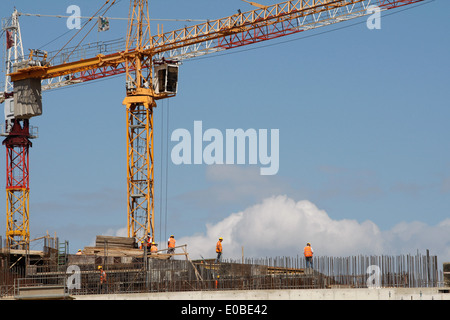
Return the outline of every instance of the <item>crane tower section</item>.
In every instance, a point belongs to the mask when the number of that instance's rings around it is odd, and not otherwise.
[[[10,17],[2,20],[2,29],[6,37],[6,73],[5,82],[3,90],[0,94],[0,103],[4,102],[5,120],[1,135],[6,137],[3,142],[6,148],[6,234],[7,247],[17,249],[29,249],[29,242],[30,238],[29,229],[29,150],[31,146],[30,137],[29,120],[21,121],[15,117],[15,111],[14,86],[8,74],[14,71],[14,66],[21,62],[24,56],[18,14],[16,9]]]
[[[11,130],[3,142],[6,148],[6,183],[7,205],[7,226],[6,230],[7,244],[9,248],[22,249],[29,249],[30,234],[29,231],[29,194],[30,190],[29,177],[29,148],[33,145],[30,141],[31,136],[30,133],[29,121],[14,119]]]
[[[155,100],[172,96],[176,93],[176,82],[178,75],[178,67],[175,62],[169,66],[165,63],[161,63],[155,71],[159,76],[157,80],[159,90],[155,91],[154,84],[155,78],[153,74],[153,54],[144,54],[144,50],[153,46],[151,37],[148,1],[144,0],[132,0],[130,6],[126,46],[124,54],[125,58],[126,86],[126,96],[123,102],[127,111],[127,169],[128,217],[127,222],[128,236],[142,239],[149,234],[154,239],[154,149],[153,124],[153,115],[156,104]]]

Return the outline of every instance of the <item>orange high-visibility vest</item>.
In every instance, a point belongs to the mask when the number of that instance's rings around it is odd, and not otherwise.
[[[147,248],[151,248],[152,241],[153,243],[152,237],[148,237],[146,245],[147,245]]]
[[[222,245],[220,241],[221,240],[219,240],[216,245],[216,253],[222,252]]]
[[[169,248],[174,248],[175,246],[176,240],[173,238],[169,238],[168,245]]]
[[[306,246],[304,249],[304,253],[305,257],[312,257],[313,255],[312,248],[310,246]]]
[[[100,283],[105,283],[106,281],[106,273],[103,269],[100,273]]]

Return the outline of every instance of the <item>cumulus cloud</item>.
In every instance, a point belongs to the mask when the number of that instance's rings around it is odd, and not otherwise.
[[[183,205],[187,202],[192,203],[198,208],[203,208],[212,209],[218,206],[226,206],[231,203],[243,206],[247,206],[260,201],[264,198],[269,197],[275,194],[289,194],[294,193],[290,185],[277,176],[268,176],[260,175],[259,168],[252,166],[248,167],[244,167],[229,165],[212,165],[205,168],[205,181],[208,183],[204,189],[190,191],[177,198],[183,200]]]
[[[441,261],[450,260],[450,252],[448,248],[450,243],[450,218],[435,226],[430,226],[421,222],[403,222],[386,231],[381,231],[376,224],[369,220],[362,222],[347,219],[337,220],[332,219],[327,213],[308,200],[296,201],[286,196],[273,196],[265,199],[256,205],[250,206],[241,212],[233,213],[217,223],[206,225],[206,232],[178,239],[178,243],[186,243],[191,258],[215,258],[215,244],[219,237],[223,237],[224,258],[240,259],[243,247],[245,257],[294,256],[302,253],[302,249],[307,242],[311,242],[316,254],[327,256],[346,256],[362,254],[404,254],[420,252],[430,249],[430,254],[436,254]]]

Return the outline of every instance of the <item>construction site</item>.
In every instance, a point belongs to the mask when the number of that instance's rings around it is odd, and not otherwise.
[[[405,292],[392,299],[419,299],[418,289],[426,295],[428,299],[447,300],[448,286],[443,286],[444,276],[437,263],[437,257],[419,253],[415,255],[393,256],[315,257],[313,268],[306,267],[305,257],[283,257],[259,259],[244,259],[240,261],[216,261],[212,259],[190,260],[186,245],[175,247],[175,253],[167,254],[165,249],[153,254],[147,252],[146,248],[136,248],[133,238],[105,236],[97,236],[96,247],[87,247],[79,254],[69,254],[61,250],[56,238],[46,237],[44,251],[28,251],[3,248],[0,278],[2,282],[1,296],[6,299],[92,299],[105,298],[110,295],[115,299],[140,299],[139,295],[148,294],[148,299],[156,299],[151,294],[164,293],[169,294],[184,293],[188,295],[182,299],[198,299],[197,293],[210,294],[210,298],[214,298],[214,294],[234,292],[235,299],[245,299],[244,292],[252,292],[280,290],[286,294],[289,290],[321,290],[329,294],[334,290],[350,289],[387,288],[394,292],[400,288]],[[381,265],[377,280],[371,280],[367,273],[368,267]],[[99,265],[106,273],[106,282],[101,284]],[[299,295],[298,299],[307,299],[308,296]],[[445,274],[450,266],[446,265]]]
[[[160,157],[155,149],[153,116],[158,102],[176,96],[178,89],[179,68],[184,60],[260,43],[367,16],[374,12],[367,9],[375,5],[381,12],[408,7],[424,0],[297,0],[268,5],[243,0],[251,9],[168,32],[159,27],[155,34],[150,33],[149,5],[147,0],[131,0],[127,19],[126,40],[113,40],[102,46],[96,43],[68,45],[56,51],[30,50],[29,54],[24,54],[19,21],[21,13],[16,10],[1,24],[6,46],[6,79],[0,97],[5,109],[5,123],[2,127],[3,144],[6,149],[6,232],[0,238],[0,300],[16,300],[165,299],[343,299],[450,300],[450,263],[440,261],[428,250],[414,254],[395,255],[313,256],[311,265],[305,256],[253,258],[229,259],[191,259],[188,242],[171,246],[163,244],[153,251],[151,245],[159,234],[155,223],[155,190],[159,183],[155,178],[155,157]],[[40,136],[32,124],[34,117],[44,117],[42,97],[45,91],[84,84],[122,74],[126,91],[122,104],[126,109],[127,174],[126,237],[97,235],[95,245],[85,246],[76,253],[71,252],[65,235],[46,235],[33,240],[30,235],[30,216],[34,215],[30,201],[30,150],[33,140]],[[107,30],[109,23],[106,17],[115,0],[107,0],[77,33],[94,27]],[[31,243],[42,242],[42,247],[35,250]]]

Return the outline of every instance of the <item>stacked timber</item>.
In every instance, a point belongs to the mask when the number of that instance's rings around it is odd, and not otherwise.
[[[123,237],[109,236],[97,235],[96,240],[95,247],[85,247],[82,254],[88,256],[98,256],[121,257],[142,257],[144,253],[143,249],[136,248],[136,243],[134,238]],[[151,254],[147,253],[148,258],[162,259],[164,260],[169,259],[173,256],[178,255],[185,255],[185,253],[169,254],[165,253],[166,248],[156,253]]]
[[[95,256],[116,257],[143,257],[144,249],[132,248],[108,247],[84,247],[82,254],[86,256]],[[173,256],[178,255],[185,255],[184,253],[174,254],[166,254],[157,252],[159,253],[148,254],[147,257],[151,258],[160,259],[166,260]]]
[[[109,236],[97,235],[96,239],[96,243],[95,246],[98,247],[107,247],[122,248],[133,249],[136,247],[135,244],[135,238],[125,237]]]
[[[139,257],[143,255],[143,249],[112,247],[84,247],[83,254],[87,256],[91,255],[98,256],[107,256],[118,257],[122,256],[124,257],[128,256],[133,257]]]
[[[95,245],[95,247],[85,247],[83,251],[84,256],[85,255],[114,256],[142,256],[143,252],[142,250],[135,247],[135,238],[124,237],[110,236],[97,235]]]

